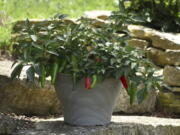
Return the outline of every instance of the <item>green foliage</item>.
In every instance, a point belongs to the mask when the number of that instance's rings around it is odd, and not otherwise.
[[[119,0],[119,11],[117,12],[115,12],[115,14],[120,23],[125,22],[127,23],[125,24],[133,24],[142,25],[153,28],[159,30],[167,32],[175,32],[179,33],[180,31],[180,1],[178,0],[132,0],[134,1],[128,0]]]
[[[144,52],[137,49],[131,47],[127,45],[126,41],[130,38],[123,25],[116,29],[116,23],[112,20],[108,20],[111,22],[106,24],[102,24],[101,27],[94,27],[94,23],[91,19],[83,18],[79,19],[77,23],[65,23],[66,19],[62,18],[53,22],[40,27],[38,23],[31,23],[27,20],[23,25],[22,23],[22,28],[19,32],[21,36],[16,37],[14,40],[14,53],[18,56],[19,62],[24,64],[17,65],[15,69],[12,74],[12,77],[19,76],[19,70],[22,70],[21,65],[29,67],[27,74],[27,78],[32,81],[34,80],[35,74],[39,76],[39,80],[42,86],[44,85],[45,78],[49,76],[51,77],[52,83],[54,83],[56,77],[59,72],[71,75],[75,83],[79,80],[86,77],[94,78],[95,82],[102,81],[107,78],[114,78],[118,80],[123,74],[127,77],[129,86],[128,91],[129,96],[130,94],[131,104],[138,95],[139,99],[138,102],[142,102],[146,93],[157,88],[156,83],[157,85],[160,78],[153,76],[155,69],[152,63],[144,57]],[[137,92],[137,88],[140,84],[144,84],[140,91],[143,92]],[[120,31],[124,33],[124,34],[118,32]]]

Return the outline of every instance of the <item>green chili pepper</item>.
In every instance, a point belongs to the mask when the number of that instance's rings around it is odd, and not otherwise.
[[[77,60],[76,56],[72,55],[71,58],[74,72],[77,72],[78,71]]]
[[[130,97],[130,105],[131,103],[132,105],[135,100],[136,95],[137,91],[137,89],[133,83],[130,83],[128,89],[128,94]]]
[[[51,80],[52,84],[54,84],[57,76],[59,65],[58,63],[54,62],[52,68]]]
[[[40,79],[41,87],[44,87],[45,82],[46,78],[46,71],[44,66],[41,67],[41,72]]]
[[[58,72],[62,72],[64,69],[67,63],[67,62],[66,58],[62,63],[62,65],[60,67]]]
[[[96,84],[97,80],[97,76],[95,75],[92,76],[92,81],[91,88],[94,88]]]

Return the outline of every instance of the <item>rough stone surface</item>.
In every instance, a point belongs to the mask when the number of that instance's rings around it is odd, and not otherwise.
[[[111,15],[111,11],[99,10],[95,10],[91,11],[86,11],[84,14],[84,16],[88,18],[99,19],[105,20]]]
[[[10,117],[1,113],[0,114],[0,133],[1,135],[12,134],[14,131],[15,133],[16,127],[16,122],[14,121],[15,120]]]
[[[180,65],[180,50],[168,50],[164,51],[154,48],[148,48],[147,51],[147,57],[150,59],[157,65],[163,66],[168,65]]]
[[[104,126],[84,127],[73,126],[67,125],[63,123],[63,118],[53,119],[44,120],[42,119],[38,121],[35,122],[35,128],[31,129],[24,130],[20,130],[17,132],[13,134],[16,135],[66,135],[179,135],[180,133],[180,120],[178,119],[157,118],[155,117],[135,116],[113,116],[112,118],[112,122],[108,125]]]
[[[174,92],[176,92],[180,93],[180,87],[176,87],[172,88],[173,93]]]
[[[176,94],[172,92],[160,92],[158,98],[158,105],[160,110],[167,113],[171,113],[180,114],[180,95]]]
[[[145,100],[142,104],[138,104],[137,101],[135,102],[131,105],[130,104],[130,99],[125,89],[123,89],[121,90],[116,103],[114,111],[115,112],[132,113],[142,113],[153,112],[155,109],[157,94],[155,91],[152,91]]]
[[[128,40],[128,45],[130,45],[130,46],[139,48],[143,49],[147,47],[148,45],[149,47],[149,42],[145,40],[133,38],[133,39]]]
[[[25,74],[26,68],[24,68],[19,79],[12,81],[10,78],[11,70],[12,72],[11,66],[13,62],[12,61],[4,60],[5,61],[0,61],[0,111],[3,112],[13,112],[18,114],[37,115],[46,115],[51,114],[62,113],[62,106],[57,97],[53,86],[47,81],[47,82],[44,88],[41,88],[37,82],[35,84],[33,83],[28,82],[24,79],[26,75]]]
[[[163,74],[164,76],[164,82],[170,85],[171,86],[180,86],[180,68],[179,67],[167,66],[164,68]]]
[[[58,113],[62,112],[62,109],[59,101],[53,88],[48,86],[48,85],[44,88],[42,88],[36,84],[28,83],[24,80],[15,80],[13,81],[8,78],[4,76],[0,76],[0,111],[3,112],[13,112],[18,114],[37,115],[45,115]]]
[[[160,48],[165,49],[177,50],[180,49],[180,34],[166,33],[157,31],[150,28],[144,27],[143,26],[129,25],[128,28],[130,32],[132,35],[132,36],[142,39],[146,39],[151,41],[153,46],[156,47]]]
[[[23,69],[23,71],[19,80],[12,81],[9,77],[11,72],[11,68],[10,68],[13,62],[11,61],[0,61],[0,111],[7,112],[14,112],[20,114],[28,114],[45,115],[49,114],[62,113],[62,106],[57,97],[54,89],[52,85],[47,84],[44,88],[40,88],[38,84],[27,83],[23,78],[25,77],[25,70],[27,69]],[[148,98],[143,104],[139,105],[136,103],[132,105],[129,104],[129,97],[126,92],[125,89],[122,89],[115,106],[114,112],[136,113],[139,113],[150,112],[154,111],[156,99],[156,93],[154,93],[150,94]]]
[[[91,19],[92,23],[92,26],[95,27],[100,27],[106,23],[108,23],[108,20],[107,20],[110,15],[111,15],[111,11],[99,10],[94,10],[92,11],[88,11],[84,12],[84,15],[83,16],[88,18]]]
[[[91,18],[92,24],[92,26],[96,28],[96,27],[100,27],[106,23],[108,23],[108,21],[106,21],[99,19],[95,19]]]

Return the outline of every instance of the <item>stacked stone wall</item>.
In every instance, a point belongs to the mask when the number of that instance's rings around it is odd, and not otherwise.
[[[168,113],[175,113],[179,114],[180,112],[180,33],[175,34],[173,33],[167,33],[161,32],[148,28],[141,26],[136,26],[132,25],[128,27],[128,28],[133,38],[133,39],[129,41],[129,45],[142,48],[146,51],[147,57],[155,63],[153,64],[155,64],[163,69],[163,75],[165,86],[166,87],[163,87],[161,92],[159,92],[158,99],[158,106],[160,110],[165,112]]]

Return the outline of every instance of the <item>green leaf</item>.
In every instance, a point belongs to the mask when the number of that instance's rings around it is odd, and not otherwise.
[[[104,74],[105,74],[105,69],[101,69],[101,73]]]
[[[146,87],[143,89],[138,91],[137,94],[137,98],[138,104],[142,103],[146,98],[148,94],[147,88]]]
[[[115,79],[118,80],[119,80],[119,79],[123,72],[122,70],[117,70],[119,71],[115,72]]]
[[[31,39],[35,42],[37,41],[37,36],[35,35],[30,35]]]
[[[119,0],[119,8],[120,12],[125,12],[124,0]]]
[[[129,83],[128,88],[128,94],[130,97],[130,104],[134,104],[133,103],[135,100],[137,90],[137,86],[136,88],[133,83]]]
[[[11,74],[11,78],[14,79],[17,77],[19,78],[20,76],[20,74],[24,65],[22,64],[24,63],[19,63],[13,70]]]
[[[65,58],[60,66],[58,73],[59,71],[61,73],[65,68],[67,64],[67,60]]]
[[[145,23],[146,21],[146,19],[139,15],[140,16],[136,15],[134,15],[131,17],[132,21],[134,21],[135,23],[139,22],[137,23]]]
[[[127,52],[131,52],[136,49],[134,49],[134,48],[130,46],[126,46],[125,48]]]
[[[67,14],[63,14],[57,13],[56,16],[55,14],[53,18],[56,19],[65,19],[68,15]]]
[[[44,49],[40,46],[36,44],[32,44],[32,46],[38,49],[42,50]]]
[[[160,84],[158,83],[160,82],[155,82],[154,85],[158,90],[162,91],[162,88]]]
[[[116,61],[116,59],[115,58],[111,58],[110,60],[110,64],[113,65]]]
[[[15,67],[13,66],[19,61],[15,60],[12,65],[11,68]]]
[[[60,56],[59,55],[57,52],[49,50],[46,50],[47,53],[48,51],[48,53],[56,56]]]
[[[77,57],[73,55],[72,54],[71,58],[73,69],[74,72],[78,72],[78,68],[77,63],[78,65],[77,61],[78,63],[77,58]]]
[[[26,19],[25,22],[26,27],[27,26],[30,25],[29,19]]]
[[[44,87],[46,78],[46,71],[44,66],[42,65],[40,69],[41,73],[41,75],[39,77],[41,85],[41,87]]]
[[[40,76],[41,74],[40,68],[39,64],[35,64],[33,65],[34,67],[35,73]]]
[[[134,69],[137,65],[137,63],[133,62],[131,64],[131,69]]]
[[[52,71],[51,76],[51,80],[52,84],[54,84],[58,73],[59,65],[57,62],[54,62],[52,65],[51,73]]]
[[[27,79],[30,81],[34,82],[35,75],[35,71],[33,66],[32,66],[28,68],[26,72],[27,76]]]
[[[76,73],[73,73],[73,85],[75,85],[77,80],[76,81],[77,75]]]

